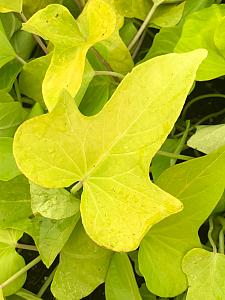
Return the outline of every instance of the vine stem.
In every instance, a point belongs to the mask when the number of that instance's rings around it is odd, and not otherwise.
[[[17,61],[21,63],[22,65],[26,65],[27,63],[23,58],[18,55],[15,56],[17,57],[15,57]]]
[[[37,246],[32,245],[28,245],[17,243],[15,247],[19,249],[27,250],[34,251],[38,251],[36,247]]]
[[[37,295],[37,296],[41,298],[47,289],[54,277],[56,271],[56,267],[51,273],[42,286]]]
[[[73,195],[74,194],[82,188],[83,184],[80,180],[79,182],[72,187],[70,191]]]
[[[217,249],[212,237],[213,227],[213,220],[211,216],[209,219],[209,225],[208,238],[211,245],[213,249],[213,253],[217,253]]]
[[[37,257],[29,263],[23,268],[16,273],[4,282],[1,284],[0,285],[0,289],[2,289],[9,285],[10,284],[19,277],[25,273],[34,266],[41,261],[41,256],[39,256]]]
[[[222,227],[221,231],[220,229],[219,238],[219,253],[224,254],[224,227]]]
[[[149,12],[146,17],[144,21],[136,34],[128,46],[128,49],[131,50],[136,43],[138,41],[145,29],[148,25],[150,21],[158,6],[164,2],[164,0],[162,0],[158,2],[153,4],[153,5],[149,11]]]
[[[165,156],[171,158],[177,158],[175,159],[186,160],[184,161],[193,159],[195,158],[191,156],[181,155],[177,154],[164,151],[159,150],[157,153],[158,155]]]
[[[45,54],[48,54],[48,50],[46,46],[40,37],[34,34],[32,34],[34,38]],[[26,16],[22,13],[20,13],[21,18],[24,23],[28,22],[27,21],[27,20]]]
[[[98,76],[110,76],[117,77],[121,79],[125,78],[124,77],[124,75],[116,72],[110,71],[95,71],[95,75]]]
[[[14,86],[17,98],[18,102],[22,103],[22,99],[19,87],[18,81],[17,77],[14,83]]]

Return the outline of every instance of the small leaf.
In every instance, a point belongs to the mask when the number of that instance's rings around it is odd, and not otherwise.
[[[52,189],[44,188],[33,183],[30,183],[31,203],[32,210],[34,214],[38,213],[47,218],[54,219],[60,219],[67,218],[79,213],[80,201],[74,196],[69,192],[64,189]]]
[[[7,38],[2,24],[0,20],[0,45],[1,43],[0,52],[0,68],[8,62],[15,58],[16,56],[16,54],[13,48]],[[0,11],[1,9],[1,1],[0,3]]]
[[[210,300],[214,299],[223,300],[225,299],[225,256],[222,254],[209,252],[203,249],[199,249],[195,248],[188,252],[184,257],[182,266],[184,271],[187,275],[188,279],[189,287],[186,299],[191,300],[201,299]]]
[[[198,126],[195,134],[191,136],[187,143],[189,147],[191,147],[200,151],[207,154],[215,150],[224,145],[225,145],[225,124],[221,124],[217,125],[210,125]]]
[[[2,283],[8,279],[18,271],[24,267],[25,265],[24,259],[15,251],[15,249],[17,242],[22,236],[22,232],[14,230],[6,230],[0,229],[0,270],[1,268],[0,277],[0,283]],[[6,296],[13,294],[20,289],[23,285],[26,279],[26,274],[27,273],[23,274],[3,289],[3,294]]]
[[[223,194],[225,183],[225,146],[212,153],[206,156],[182,163],[168,169],[162,173],[157,182],[159,186],[179,199],[183,202],[184,207],[183,211],[173,216],[171,216],[157,224],[150,230],[141,243],[139,253],[139,267],[141,272],[145,278],[148,289],[155,294],[164,297],[172,297],[182,293],[187,287],[187,279],[181,268],[181,262],[185,253],[194,247],[202,247],[198,235],[199,228],[209,216]]]
[[[81,181],[83,185],[83,191],[81,201],[81,211],[82,219],[85,229],[91,238],[101,246],[117,251],[131,251],[137,248],[141,240],[150,227],[169,215],[181,210],[180,202],[160,189],[149,181],[149,162],[166,138],[179,114],[195,77],[195,73],[199,64],[206,55],[204,49],[185,54],[172,54],[159,57],[137,66],[131,73],[127,75],[102,111],[95,116],[85,117],[78,110],[73,100],[67,93],[63,94],[55,109],[50,113],[24,122],[17,132],[14,141],[14,154],[19,167],[30,180],[42,186],[53,188],[68,186],[77,181]]]
[[[9,180],[15,177],[21,173],[17,167],[13,154],[13,138],[7,137],[0,137],[0,161],[1,165],[0,172],[0,180],[8,181]]]
[[[2,13],[11,12],[11,11],[20,13],[22,10],[22,1],[24,0],[15,0],[11,1],[5,0],[0,0],[0,12]]]
[[[140,295],[136,281],[130,261],[126,253],[115,253],[112,257],[106,278],[105,287],[106,299],[109,300],[140,300],[142,299]]]
[[[78,223],[68,241],[60,253],[60,262],[58,267],[52,284],[51,289],[55,297],[60,300],[78,300],[88,295],[99,285],[105,281],[105,277],[109,266],[110,260],[112,254],[111,251],[101,248],[94,243],[90,239],[86,234],[80,222]]]
[[[59,96],[63,89],[67,89],[74,98],[79,89],[81,84],[85,65],[85,59],[88,49],[98,42],[106,38],[111,35],[115,27],[116,17],[110,6],[102,0],[90,0],[76,22],[73,17],[67,9],[63,5],[52,4],[41,10],[31,17],[27,23],[23,25],[23,29],[30,32],[41,36],[45,39],[50,40],[54,45],[54,50],[51,62],[44,79],[43,84],[43,95],[46,105],[51,112],[58,100]]]
[[[198,70],[196,79],[201,81],[204,80],[210,80],[216,78],[225,74],[225,59],[220,53],[216,47],[214,41],[214,37],[216,28],[220,29],[223,27],[218,27],[220,23],[225,15],[225,4],[217,5],[216,4],[201,10],[195,13],[188,16],[183,27],[182,34],[178,43],[175,48],[175,52],[179,52],[188,51],[202,47],[208,50],[208,56],[206,60],[204,60]]]
[[[22,66],[16,59],[13,60],[9,62],[0,69],[0,91],[3,92],[10,92],[16,79],[22,68]]]

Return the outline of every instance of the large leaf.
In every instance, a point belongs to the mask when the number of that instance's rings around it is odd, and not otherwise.
[[[85,64],[85,59],[88,49],[98,42],[105,39],[113,33],[115,27],[116,17],[114,12],[110,6],[102,0],[90,0],[76,22],[68,10],[64,6],[55,4],[50,5],[34,14],[23,27],[23,29],[41,36],[45,39],[50,40],[54,45],[54,51],[51,62],[43,82],[43,95],[47,108],[51,111],[58,100],[60,94],[64,88],[68,90],[72,96],[75,96],[80,87]]]
[[[167,216],[180,210],[180,202],[151,183],[148,176],[149,168],[149,162],[161,145],[170,131],[181,110],[187,94],[194,80],[197,67],[205,56],[204,49],[181,55],[173,54],[156,58],[138,66],[124,79],[102,111],[97,116],[85,117],[80,113],[71,97],[65,92],[55,109],[51,113],[24,122],[16,133],[14,147],[14,155],[21,170],[30,180],[40,185],[54,188],[68,186],[77,181],[83,183],[83,189],[81,205],[81,213],[84,226],[90,237],[100,245],[118,251],[128,251],[136,249],[145,234],[151,226]]]
[[[188,16],[183,27],[182,34],[178,43],[175,48],[175,52],[181,52],[188,51],[199,48],[206,48],[209,52],[207,59],[203,62],[198,70],[197,75],[197,80],[209,80],[221,76],[225,74],[225,60],[218,50],[214,42],[215,31],[217,27],[221,30],[221,25],[220,23],[225,15],[225,5],[216,5],[216,4]]]
[[[222,124],[218,125],[198,126],[196,133],[189,139],[187,143],[189,147],[191,147],[200,151],[207,154],[215,150],[224,145],[225,145],[225,124]]]
[[[13,138],[9,137],[0,137],[0,162],[1,166],[0,171],[0,180],[4,180],[5,181],[9,180],[15,177],[21,173],[17,167],[13,154]]]
[[[13,48],[8,40],[7,36],[6,35],[2,24],[0,20],[0,45],[1,43],[0,52],[0,68],[8,62],[15,58],[16,56],[16,54]],[[0,9],[1,11],[1,7],[0,5]],[[0,4],[1,6],[1,1]]]
[[[17,272],[25,266],[24,260],[15,250],[16,245],[18,240],[22,237],[22,232],[14,230],[6,230],[0,229],[0,271],[1,269],[0,276],[0,282],[2,283],[8,279]],[[26,272],[19,277],[3,289],[3,293],[5,296],[10,295],[14,293],[20,289],[23,285],[26,279]]]
[[[70,238],[62,250],[60,256],[60,262],[53,281],[51,289],[55,297],[60,300],[78,300],[88,295],[99,285],[104,282],[108,268],[111,256],[111,251],[105,249],[98,246],[93,242],[90,239],[86,234],[80,222],[76,227]]]
[[[225,299],[225,256],[222,254],[209,252],[203,249],[199,249],[195,248],[197,249],[193,249],[186,254],[183,261],[183,270],[187,275],[188,279],[189,287],[186,299],[191,300],[201,299],[210,300],[214,299],[223,300]]]
[[[107,300],[140,300],[142,299],[140,295],[135,277],[133,271],[132,266],[127,254],[123,253],[115,253],[112,258],[110,264],[107,274],[106,279],[105,285],[106,297]]]
[[[0,0],[0,12],[3,13],[9,12],[11,11],[20,13],[22,10],[22,1],[24,0],[14,0],[10,1],[6,0]]]
[[[181,261],[186,252],[195,247],[202,247],[198,235],[199,228],[204,222],[210,214],[218,202],[224,190],[225,184],[225,146],[223,148],[204,157],[199,158],[177,165],[166,170],[158,179],[157,184],[168,192],[175,196],[183,202],[184,207],[183,211],[162,221],[151,229],[141,243],[139,253],[139,265],[141,273],[144,275],[149,290],[155,294],[165,297],[170,297],[175,296],[183,292],[187,287],[187,282],[186,277],[181,268]]]
[[[74,196],[69,192],[64,189],[52,189],[44,188],[33,183],[30,183],[31,201],[31,205],[33,213],[36,214],[38,213],[47,218],[54,219],[61,219],[70,217],[75,214],[79,212],[80,201]]]

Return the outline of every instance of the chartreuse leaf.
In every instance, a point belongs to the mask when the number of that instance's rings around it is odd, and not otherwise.
[[[80,223],[78,223],[66,244],[60,254],[60,262],[55,275],[51,288],[53,295],[60,300],[78,300],[88,295],[99,285],[104,282],[111,258],[112,252],[98,246],[88,237]]]
[[[30,187],[29,183],[25,177],[21,175],[7,182],[0,181],[0,228],[15,228],[25,232],[32,236],[43,260],[47,267],[51,265],[55,258],[61,250],[69,237],[79,218],[79,212],[69,218],[64,217],[62,220],[55,220],[38,216],[30,218],[32,214],[31,205]],[[47,193],[43,193],[43,197],[45,197]],[[51,207],[52,210],[55,211],[55,207]],[[41,197],[39,189],[39,196]],[[59,207],[58,203],[57,207]]]
[[[17,167],[13,154],[13,138],[9,137],[0,137],[0,162],[1,166],[0,171],[0,180],[4,180],[5,181],[9,180],[15,177],[21,173]]]
[[[182,163],[168,169],[162,173],[157,182],[159,186],[179,199],[183,202],[184,207],[183,211],[173,216],[171,216],[156,225],[150,230],[141,243],[139,253],[139,267],[141,272],[145,278],[149,290],[155,294],[164,297],[170,297],[175,296],[183,292],[187,287],[187,282],[186,277],[181,268],[181,262],[185,253],[194,247],[202,247],[198,235],[199,228],[210,214],[218,202],[224,190],[225,182],[225,146],[217,151],[206,156]]]
[[[225,256],[222,254],[209,252],[203,249],[199,249],[195,248],[197,249],[193,249],[186,254],[183,260],[182,267],[183,265],[183,270],[186,274],[188,278],[189,287],[186,299],[191,300],[201,299],[210,300],[214,299],[223,300],[225,299]]]
[[[17,12],[18,12],[18,13],[22,11],[22,4],[23,0],[14,0],[10,1],[6,0],[0,0],[0,12],[2,13],[11,12],[9,11]]]
[[[26,289],[22,289],[20,290],[14,295],[7,297],[7,300],[40,300],[42,299],[38,297],[34,294],[29,291],[25,290]]]
[[[133,271],[131,263],[126,253],[115,253],[112,257],[106,278],[105,286],[106,300],[126,300],[128,299],[133,300],[140,300],[142,299],[140,295],[136,280]]]
[[[0,68],[8,62],[15,58],[16,56],[16,54],[13,48],[8,40],[8,39],[6,35],[2,24],[0,20],[0,45],[1,43],[0,52]],[[0,11],[1,9],[1,1],[0,3]]]
[[[70,217],[75,214],[79,213],[80,201],[74,196],[69,192],[64,189],[52,189],[44,188],[35,184],[30,181],[31,204],[32,210],[34,214],[38,213],[43,216],[47,218],[60,220],[61,219]]]
[[[9,62],[1,68],[0,69],[0,91],[3,92],[9,92],[12,88],[15,81],[18,75],[22,68],[22,64],[16,60],[15,59]]]
[[[200,151],[207,154],[215,150],[224,145],[225,145],[225,124],[220,124],[218,125],[210,125],[198,126],[197,129],[196,133],[189,139],[187,143],[189,147],[191,147]]]
[[[24,30],[31,32],[51,41],[54,45],[54,52],[48,69],[43,82],[43,96],[47,107],[51,111],[57,102],[60,94],[65,87],[74,98],[79,89],[81,84],[85,65],[85,59],[88,49],[98,42],[105,39],[113,33],[116,21],[116,17],[114,12],[110,6],[102,0],[90,0],[76,22],[68,10],[64,6],[56,4],[52,4],[41,10],[31,17],[27,23],[22,26]]]
[[[30,180],[42,186],[53,188],[68,186],[77,181],[83,184],[83,190],[81,202],[81,213],[84,226],[90,237],[99,245],[117,251],[130,251],[137,248],[141,240],[150,227],[167,216],[181,210],[182,206],[176,199],[163,191],[149,181],[149,162],[165,139],[178,116],[195,77],[196,69],[206,54],[205,50],[198,50],[184,54],[171,54],[159,57],[139,65],[123,80],[109,101],[98,115],[90,117],[83,116],[68,93],[64,93],[54,110],[50,113],[24,122],[15,135],[14,154],[21,170]]]
[[[225,74],[225,60],[218,50],[215,44],[214,39],[216,28],[218,28],[222,31],[220,23],[225,16],[225,5],[216,5],[216,4],[188,16],[183,27],[182,34],[175,48],[175,52],[181,52],[188,51],[199,48],[206,48],[209,52],[207,59],[203,62],[198,70],[197,75],[197,80],[210,80],[217,77],[221,76]]]
[[[0,300],[4,300],[3,292],[1,288],[0,289]]]
[[[22,232],[10,229],[6,230],[0,229],[0,270],[1,268],[0,277],[0,284],[8,279],[18,271],[24,267],[25,265],[24,259],[15,251],[15,249],[17,242],[22,236]],[[4,297],[12,294],[19,290],[23,285],[26,279],[26,275],[25,273],[19,277],[3,289]]]

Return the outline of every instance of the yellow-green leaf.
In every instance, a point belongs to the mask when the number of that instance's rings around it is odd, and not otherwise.
[[[44,39],[49,40],[54,44],[54,51],[51,62],[44,79],[43,84],[43,95],[46,105],[51,112],[57,102],[62,89],[67,89],[74,98],[79,89],[82,81],[82,76],[84,71],[86,54],[89,48],[98,42],[107,38],[113,33],[116,22],[116,16],[110,5],[101,0],[90,0],[76,22],[68,9],[61,5],[55,4],[50,5],[34,14],[25,25],[24,23],[23,29],[43,37]]]
[[[118,251],[130,251],[137,248],[141,240],[150,227],[169,215],[181,210],[182,206],[179,201],[150,182],[148,174],[150,161],[162,144],[171,130],[182,109],[185,99],[193,83],[198,66],[206,56],[206,50],[198,50],[183,54],[170,54],[152,59],[134,68],[132,72],[126,76],[102,111],[95,116],[87,117],[82,115],[68,93],[63,93],[54,110],[50,113],[24,122],[15,135],[14,152],[18,166],[30,180],[42,186],[54,188],[68,186],[77,181],[83,183],[83,191],[81,201],[81,212],[83,224],[90,237],[100,245]]]
[[[20,0],[0,0],[0,11],[1,13],[5,13],[13,11],[14,12],[18,12],[18,13],[22,11],[22,2],[24,1]]]

